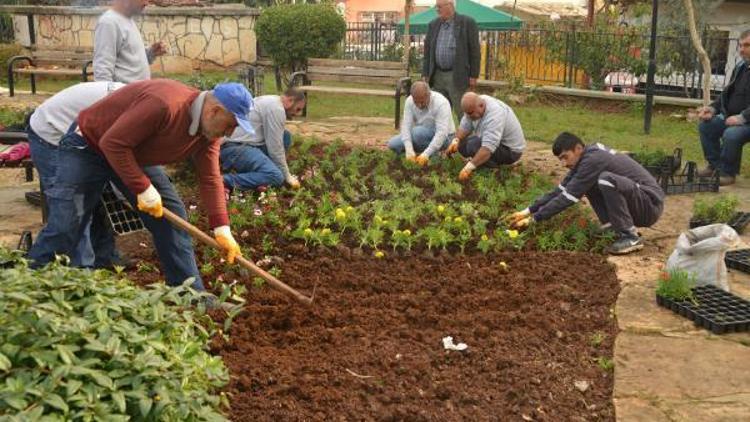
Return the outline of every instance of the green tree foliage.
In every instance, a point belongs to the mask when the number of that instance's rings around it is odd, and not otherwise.
[[[297,4],[276,6],[264,9],[257,22],[255,30],[262,47],[271,57],[276,65],[287,71],[299,70],[305,66],[308,58],[315,57],[327,57],[334,53],[337,46],[343,39],[346,29],[346,24],[343,18],[339,15],[331,4]]]
[[[591,78],[591,88],[596,89],[603,87],[604,78],[609,72],[618,71],[627,71],[636,75],[644,74],[646,67],[646,62],[640,53],[645,41],[641,31],[631,31],[617,25],[613,17],[605,14],[597,16],[596,23],[593,28],[581,27],[571,30],[567,28],[561,32],[553,23],[549,29],[553,31],[543,38],[547,54],[558,61],[570,63],[575,67],[584,71]]]

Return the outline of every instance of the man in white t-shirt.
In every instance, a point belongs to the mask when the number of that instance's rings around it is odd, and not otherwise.
[[[47,100],[36,109],[30,118],[27,130],[32,159],[39,175],[42,191],[47,192],[53,186],[57,167],[57,153],[59,142],[76,119],[80,111],[90,106],[123,86],[123,83],[102,81],[82,83],[66,88]],[[71,265],[79,267],[95,267],[98,258],[100,266],[109,266],[102,261],[108,261],[112,254],[113,242],[108,241],[106,246],[98,245],[95,253],[88,233],[84,233],[71,260]]]
[[[160,42],[153,43],[150,48],[146,50],[140,31],[133,20],[133,16],[140,14],[147,4],[147,0],[114,0],[110,9],[100,16],[95,29],[93,68],[95,81],[111,81],[127,83],[151,78],[149,66],[157,56],[163,55],[166,51],[164,45]]]

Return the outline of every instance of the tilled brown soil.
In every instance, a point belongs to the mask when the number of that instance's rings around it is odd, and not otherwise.
[[[222,355],[233,377],[227,389],[232,401],[231,418],[236,421],[287,420],[614,420],[612,373],[597,363],[597,358],[611,358],[616,326],[611,310],[619,290],[614,270],[601,256],[577,253],[510,253],[498,256],[438,257],[391,257],[383,259],[312,252],[297,247],[294,255],[284,254],[281,279],[293,286],[309,293],[317,285],[315,304],[309,308],[294,303],[268,287],[252,287],[248,276],[248,307],[234,322],[229,343],[215,344],[214,351]],[[468,345],[467,351],[445,351],[441,340],[447,335]],[[510,266],[506,273],[497,264],[502,260]]]

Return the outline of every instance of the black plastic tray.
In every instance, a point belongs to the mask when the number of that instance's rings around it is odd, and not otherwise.
[[[727,224],[734,229],[737,233],[742,234],[745,228],[750,221],[750,213],[742,212],[737,212]],[[689,224],[689,228],[692,229],[698,227],[714,224],[712,221],[695,219],[691,219]]]
[[[680,169],[682,162],[682,152],[681,148],[675,148],[672,156],[665,157],[659,164],[653,165],[643,165],[644,168],[651,173],[654,177],[658,179],[662,177],[662,175],[667,174],[671,175]],[[635,154],[631,152],[630,156],[637,161]]]
[[[695,303],[689,300],[685,301],[676,301],[656,295],[657,304],[693,321],[698,326],[704,328],[715,334],[734,332],[750,331],[750,302],[735,295],[724,291],[712,285],[693,287]]]
[[[136,231],[143,230],[144,226],[137,212],[133,211],[125,201],[126,200],[117,195],[109,183],[107,183],[101,197],[102,203],[104,205],[107,217],[115,234],[120,235],[131,233]]]
[[[705,192],[719,192],[719,177],[718,173],[708,177],[699,177],[697,174],[697,166],[695,162],[688,162],[680,174],[671,174],[665,171],[657,178],[663,190],[667,195],[674,194]]]
[[[750,249],[741,249],[727,252],[725,256],[725,262],[727,267],[741,271],[746,273],[750,273]]]

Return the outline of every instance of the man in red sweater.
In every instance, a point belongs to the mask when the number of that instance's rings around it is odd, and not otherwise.
[[[230,231],[219,163],[220,139],[230,135],[238,125],[252,133],[252,127],[246,117],[253,106],[252,97],[244,86],[234,83],[218,84],[214,90],[201,92],[175,81],[161,79],[143,81],[130,84],[80,112],[77,121],[61,140],[54,186],[46,192],[50,218],[27,254],[35,268],[54,260],[56,254],[70,255],[83,231],[83,222],[88,220],[106,182],[112,181],[142,213],[143,222],[151,232],[168,284],[177,285],[194,276],[193,288],[203,290],[189,234],[173,227],[163,217],[163,206],[186,219],[184,205],[171,184],[158,183],[159,192],[141,168],[177,162],[189,158],[193,160],[198,174],[200,195],[216,239],[225,251],[230,264],[242,252]]]

